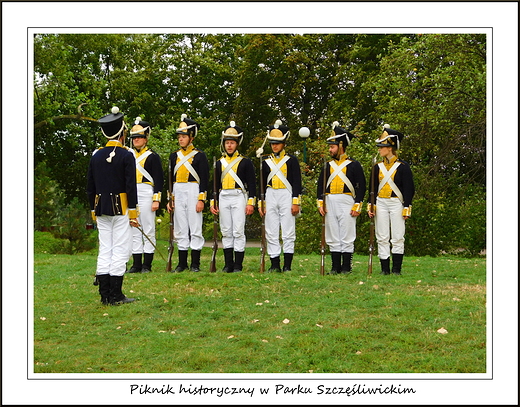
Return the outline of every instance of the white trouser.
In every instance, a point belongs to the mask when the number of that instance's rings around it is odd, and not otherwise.
[[[228,190],[222,190],[219,195],[219,204],[218,202],[219,212],[220,228],[222,235],[222,244],[224,249],[232,248],[237,252],[244,252],[246,243],[245,228],[245,224],[246,216],[245,211],[247,196],[241,189],[232,189]]]
[[[153,188],[150,184],[140,183],[137,186],[139,209],[138,221],[144,233],[151,239],[154,244],[156,244],[155,229],[155,211],[151,210],[153,199]],[[140,230],[136,228],[132,228],[133,236],[132,253],[136,254],[147,253],[154,253],[154,247],[146,237],[142,234]]]
[[[128,215],[118,215],[114,216],[97,216],[97,224],[99,240],[99,252],[97,260],[97,268],[96,275],[108,274],[112,276],[121,276],[125,274],[126,268],[126,264],[131,257],[132,241],[132,233]]]
[[[196,212],[196,207],[199,195],[199,183],[174,183],[173,189],[174,195],[174,235],[178,250],[185,251],[190,248],[193,250],[202,250],[205,241],[202,234],[203,212]]]
[[[326,242],[329,247],[330,252],[343,252],[354,253],[354,242],[356,238],[356,217],[349,215],[355,199],[351,195],[341,194],[330,194],[326,196],[326,206],[327,212],[325,218],[325,232]]]
[[[378,244],[378,257],[381,259],[386,259],[390,257],[391,253],[400,254],[404,254],[404,249],[405,221],[402,215],[403,205],[398,198],[380,198],[378,197],[376,201],[376,212],[375,221],[376,237]]]
[[[265,226],[265,232],[267,243],[267,252],[270,257],[275,257],[280,256],[282,250],[279,239],[281,226],[283,248],[283,253],[294,253],[294,249],[296,237],[296,231],[295,216],[291,214],[292,204],[292,194],[286,189],[279,189],[267,188],[265,201],[266,205]]]

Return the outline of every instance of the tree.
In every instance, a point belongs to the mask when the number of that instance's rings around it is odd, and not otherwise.
[[[463,185],[472,184],[485,185],[486,165],[485,159],[486,131],[486,36],[477,34],[429,34],[403,38],[400,42],[392,45],[390,54],[382,59],[380,73],[365,85],[372,90],[377,105],[371,120],[382,125],[384,120],[407,135],[403,147],[409,160],[416,165],[420,165],[427,175],[424,183],[435,182],[437,191],[439,183],[450,186],[449,191],[454,192]]]
[[[417,192],[414,211],[428,212],[424,206],[446,207],[453,201],[485,193],[486,95],[486,36],[478,34],[305,34],[44,34],[34,38],[34,165],[46,162],[50,177],[63,190],[68,203],[75,197],[86,203],[85,176],[92,150],[107,143],[96,122],[116,104],[125,115],[128,127],[139,116],[150,122],[153,129],[149,145],[160,154],[166,171],[168,155],[177,148],[175,131],[184,112],[202,125],[195,144],[210,157],[220,155],[221,132],[231,119],[246,130],[240,151],[252,157],[264,140],[268,126],[279,118],[292,130],[287,149],[301,158],[304,143],[297,133],[301,126],[310,127],[311,135],[306,141],[308,160],[302,168],[306,177],[306,203],[315,199],[314,183],[327,153],[325,141],[335,120],[358,136],[349,149],[353,157],[361,162],[368,174],[372,157],[377,153],[374,144],[385,121],[406,134],[400,155],[412,164],[416,176]],[[424,248],[430,238],[424,234],[433,230],[436,237],[442,225],[453,220],[440,215],[437,226],[427,225],[428,218],[413,221],[409,240]],[[472,233],[481,240],[482,231],[474,226]],[[483,210],[467,204],[463,211]],[[301,225],[307,218],[310,209],[304,209]],[[362,218],[360,230],[364,233],[366,220]],[[427,250],[434,253],[438,248],[431,245]],[[443,242],[451,239],[444,233]]]

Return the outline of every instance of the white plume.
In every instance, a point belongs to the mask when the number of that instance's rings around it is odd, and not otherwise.
[[[111,110],[112,113],[115,114],[119,113],[119,108],[116,106],[114,106]]]

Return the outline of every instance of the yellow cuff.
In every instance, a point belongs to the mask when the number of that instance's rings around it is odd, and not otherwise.
[[[367,212],[370,212],[375,213],[376,211],[376,206],[375,204],[373,205],[369,203],[367,205]]]
[[[265,206],[264,201],[260,200],[258,200],[257,203],[258,209],[263,209]]]
[[[317,200],[317,207],[319,208],[323,207],[323,200]]]
[[[356,203],[352,206],[351,210],[357,212],[361,212],[363,204],[363,202],[358,202],[360,203]]]
[[[256,197],[250,197],[252,198],[248,198],[247,206],[248,205],[250,205],[255,206],[256,204]]]
[[[155,193],[152,198],[153,201],[157,201],[160,202],[161,200],[161,192],[157,192],[159,193]]]
[[[206,201],[207,197],[207,193],[205,192],[201,192],[200,194],[199,192],[198,200],[202,201]]]
[[[297,197],[293,197],[292,202],[293,205],[301,205],[301,197],[299,196]]]
[[[403,217],[408,216],[406,217],[411,217],[412,209],[412,207],[410,206],[408,207],[403,208],[402,215]]]
[[[91,216],[93,221],[96,221],[96,217],[95,212],[93,209],[91,212]]]
[[[128,209],[128,216],[130,219],[134,219],[138,217],[138,213],[137,209]]]

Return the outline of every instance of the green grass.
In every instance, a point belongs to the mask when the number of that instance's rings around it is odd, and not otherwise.
[[[202,272],[165,273],[165,263],[156,255],[152,274],[126,274],[123,287],[124,294],[140,300],[123,306],[102,306],[96,287],[92,285],[97,254],[71,255],[34,254],[34,373],[45,373],[369,373],[486,373],[486,259],[405,257],[402,276],[382,276],[376,263],[372,277],[367,277],[367,257],[354,255],[354,274],[320,276],[318,255],[296,255],[291,273],[258,273],[259,249],[249,248],[246,253],[245,269],[242,273],[222,274],[223,258],[219,249],[217,273]],[[201,267],[209,268],[211,249],[204,248]],[[448,333],[437,333],[443,327]]]

